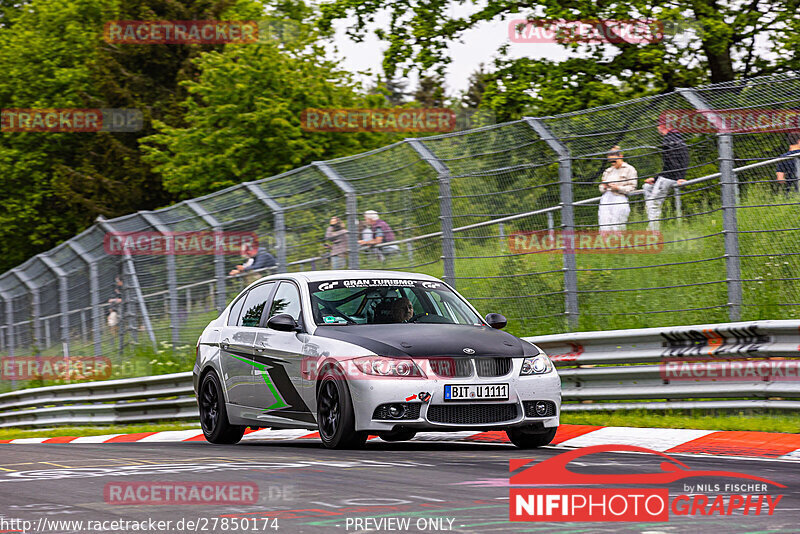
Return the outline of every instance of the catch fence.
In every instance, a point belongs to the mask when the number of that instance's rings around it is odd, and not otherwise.
[[[703,109],[756,114],[759,110],[790,111],[800,108],[800,76],[782,75],[695,88],[552,117],[531,118],[455,133],[406,140],[370,152],[309,165],[274,177],[255,180],[158,210],[99,220],[91,228],[0,276],[0,356],[105,356],[111,359],[116,376],[144,376],[188,369],[199,332],[250,279],[227,274],[242,258],[229,255],[115,255],[107,252],[103,239],[113,232],[252,232],[277,260],[276,272],[331,268],[325,233],[330,217],[338,216],[347,230],[346,251],[340,259],[349,268],[378,268],[424,272],[443,277],[483,311],[506,314],[511,332],[525,335],[745,320],[799,319],[800,196],[777,185],[776,172],[795,129],[727,130],[709,114],[708,128],[682,134],[689,156],[685,169],[687,183],[673,189],[660,214],[660,244],[657,251],[625,244],[614,250],[573,253],[560,237],[598,231],[599,186],[611,147],[619,146],[626,162],[638,170],[638,190],[630,195],[627,231],[647,231],[649,222],[642,185],[661,174],[666,149],[657,127],[669,112]],[[396,250],[386,254],[360,244],[365,210],[374,210],[394,229]],[[790,160],[799,176],[800,157]]]

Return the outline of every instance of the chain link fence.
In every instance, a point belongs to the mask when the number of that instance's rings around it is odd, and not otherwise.
[[[509,330],[518,335],[765,319],[799,318],[800,199],[794,186],[777,184],[775,171],[795,165],[786,178],[800,176],[800,158],[784,158],[797,128],[728,129],[706,112],[706,127],[680,135],[688,157],[671,177],[689,180],[655,195],[641,189],[667,172],[664,166],[673,150],[658,127],[667,113],[707,110],[756,114],[760,110],[794,110],[800,107],[800,76],[781,75],[676,92],[553,117],[532,118],[456,133],[407,140],[371,152],[310,165],[273,177],[256,180],[166,208],[98,222],[88,230],[0,276],[0,358],[102,356],[110,360],[116,376],[141,376],[189,369],[198,333],[253,277],[228,274],[243,259],[235,255],[111,255],[103,244],[108,234],[118,232],[253,232],[278,263],[264,273],[327,269],[338,266],[419,271],[445,278],[484,312],[501,312],[509,318]],[[602,184],[611,147],[618,147],[624,161],[638,171],[637,188],[616,202],[629,210],[626,232],[660,230],[658,249],[622,242],[614,250],[571,250],[567,236],[610,234],[597,223]],[[394,241],[379,247],[358,245],[370,233],[362,214],[375,209],[394,231]],[[336,216],[347,230],[343,252],[324,237],[330,219]],[[664,202],[654,213],[653,198]],[[5,388],[24,385],[6,381]]]

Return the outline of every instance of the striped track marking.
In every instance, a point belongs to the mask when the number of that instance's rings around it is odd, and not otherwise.
[[[700,454],[724,456],[749,457],[800,461],[800,435],[742,431],[723,431],[654,428],[610,427],[583,425],[561,425],[551,445],[568,448],[574,448],[605,444],[621,444],[637,446],[670,453]],[[117,443],[157,443],[206,441],[200,429],[194,430],[154,432],[77,437],[69,436],[0,440],[0,444],[76,444]],[[420,432],[412,441],[476,443],[509,443],[504,431],[462,431],[450,433]],[[319,433],[306,430],[276,430],[264,429],[255,431],[248,429],[241,442],[254,443],[268,441],[319,440]],[[370,435],[370,440],[379,438]]]

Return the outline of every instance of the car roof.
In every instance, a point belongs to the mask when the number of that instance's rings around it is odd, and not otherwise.
[[[436,281],[441,282],[441,280],[429,275],[418,273],[383,270],[323,270],[321,271],[307,271],[303,272],[275,274],[263,278],[260,280],[281,279],[291,278],[299,282],[311,282],[346,279],[372,279],[376,278],[387,279],[410,279]]]

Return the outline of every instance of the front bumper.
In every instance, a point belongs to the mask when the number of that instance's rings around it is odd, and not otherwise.
[[[353,402],[356,420],[355,431],[388,432],[400,427],[423,431],[454,431],[472,429],[489,430],[523,426],[558,427],[561,404],[561,382],[556,371],[541,375],[519,376],[522,358],[515,358],[510,373],[504,376],[494,377],[445,378],[407,379],[349,380],[348,384]],[[509,384],[509,399],[501,401],[484,400],[478,401],[444,401],[444,388],[446,384],[462,385],[481,384]],[[375,411],[379,406],[394,404],[413,404],[412,416],[419,407],[418,417],[410,419],[394,419]],[[526,415],[526,401],[548,401],[554,403],[554,410],[545,417],[530,416],[531,412]],[[420,393],[427,393],[431,398],[426,402],[420,401]]]

